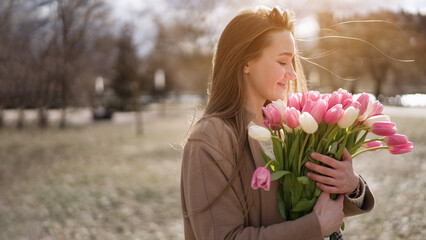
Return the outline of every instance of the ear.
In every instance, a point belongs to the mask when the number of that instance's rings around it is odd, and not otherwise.
[[[250,70],[249,62],[247,62],[244,67],[244,74],[249,74]]]

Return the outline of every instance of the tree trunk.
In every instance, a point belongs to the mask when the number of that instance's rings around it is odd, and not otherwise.
[[[38,109],[38,124],[40,128],[46,128],[48,125],[48,117],[47,108],[45,107],[41,107],[39,108]]]
[[[143,133],[143,128],[142,113],[140,105],[138,101],[138,99],[140,95],[140,88],[138,83],[135,88],[136,88],[133,93],[134,94],[133,99],[134,108],[135,114],[136,135],[142,135]]]
[[[382,92],[382,84],[384,75],[383,77],[376,77],[376,86],[374,90],[374,94],[377,99],[378,99],[379,96]]]
[[[19,107],[18,110],[18,114],[17,125],[16,125],[18,129],[19,129],[23,128],[24,124],[24,109],[21,107]]]
[[[3,107],[0,107],[0,127],[1,129],[4,125],[4,118],[3,111]]]
[[[135,112],[135,118],[136,130],[136,134],[138,135],[142,135],[143,133],[143,127],[142,114],[142,110],[141,112],[140,107],[137,107],[136,111]]]
[[[61,128],[65,128],[66,126],[66,107],[62,107],[61,110],[61,115],[59,127]]]

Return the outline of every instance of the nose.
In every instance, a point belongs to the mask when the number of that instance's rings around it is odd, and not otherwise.
[[[297,77],[297,75],[293,67],[291,67],[293,66],[289,67],[285,73],[284,78],[285,76],[285,79],[289,81],[291,80],[295,80]]]

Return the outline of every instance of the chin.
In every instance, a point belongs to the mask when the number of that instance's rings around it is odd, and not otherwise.
[[[283,100],[286,96],[285,92],[281,92],[283,93],[276,94],[272,100],[273,101],[280,99]]]

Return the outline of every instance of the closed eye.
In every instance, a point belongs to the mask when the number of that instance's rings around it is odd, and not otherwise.
[[[280,65],[285,66],[288,64],[284,62],[278,62]]]

